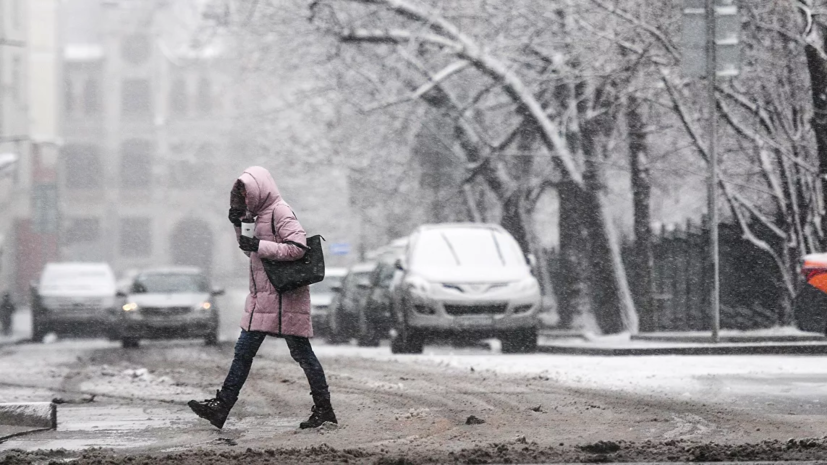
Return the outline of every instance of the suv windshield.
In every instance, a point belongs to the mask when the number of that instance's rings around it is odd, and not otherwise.
[[[525,266],[525,261],[517,243],[510,237],[495,230],[483,229],[439,229],[423,231],[419,236],[413,251],[412,266],[439,267],[458,267],[495,268]]]
[[[195,274],[173,274],[169,273],[157,274],[148,274],[140,275],[136,278],[132,288],[132,293],[200,293],[209,292],[207,282],[204,276]]]

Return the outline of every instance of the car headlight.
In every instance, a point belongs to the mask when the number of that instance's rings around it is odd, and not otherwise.
[[[139,306],[135,303],[133,301],[122,306],[123,311],[126,312],[133,312],[139,309]]]
[[[411,291],[417,294],[424,295],[428,295],[430,290],[430,283],[423,278],[416,276],[411,276],[404,281]]]
[[[195,306],[196,311],[197,310],[209,310],[213,308],[213,306],[211,302],[205,301]]]
[[[525,292],[539,290],[539,285],[536,279],[532,277],[519,281],[512,284],[512,288],[520,292]]]

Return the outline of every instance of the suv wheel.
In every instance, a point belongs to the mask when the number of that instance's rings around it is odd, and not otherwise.
[[[357,337],[357,342],[360,347],[378,347],[380,343],[380,339],[378,333],[375,323],[370,321],[366,315],[364,315],[360,311],[360,318],[359,333]]]
[[[48,329],[44,327],[40,322],[34,321],[32,328],[32,341],[36,343],[42,343],[44,338],[47,333],[48,335]]]
[[[375,330],[371,329],[366,334],[362,334],[358,337],[357,341],[359,346],[364,347],[378,347],[380,344],[380,339],[376,335]]]
[[[502,346],[502,353],[506,354],[521,353],[534,353],[537,349],[537,327],[532,328],[528,328],[513,331],[504,335],[500,338]]]
[[[329,343],[334,344],[346,344],[350,342],[352,331],[350,329],[351,324],[347,320],[347,316],[340,309],[333,314],[334,324],[330,325],[329,333],[327,338]]]
[[[205,338],[205,345],[209,346],[213,346],[218,345],[219,341],[219,337],[217,328],[212,330],[211,331]]]
[[[408,326],[407,324],[403,323],[396,336],[394,336],[391,342],[391,351],[395,354],[420,354],[423,352],[424,340],[423,335],[417,330]]]

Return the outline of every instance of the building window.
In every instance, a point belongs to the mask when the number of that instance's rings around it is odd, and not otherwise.
[[[152,254],[152,242],[151,219],[147,218],[122,218],[120,223],[119,247],[121,256],[126,257],[146,257]]]
[[[65,145],[62,150],[65,166],[65,183],[67,188],[72,189],[88,189],[99,188],[103,186],[103,171],[101,163],[99,150],[96,146],[88,145]]]
[[[134,139],[123,142],[121,146],[120,174],[121,186],[129,188],[151,188],[152,180],[152,142],[144,140]]]
[[[74,111],[75,103],[73,84],[69,78],[64,79],[64,97],[65,113],[70,116]]]
[[[187,93],[186,84],[183,79],[176,79],[172,84],[170,92],[170,105],[172,114],[180,116],[187,114]]]
[[[100,222],[98,218],[86,217],[81,218],[73,218],[68,221],[68,225],[61,235],[61,238],[66,245],[82,242],[97,242],[100,238]]]
[[[137,65],[145,63],[149,58],[151,50],[150,42],[147,36],[143,34],[133,34],[125,37],[121,44],[121,51],[123,59],[128,62]]]
[[[97,80],[90,78],[85,83],[83,97],[85,114],[90,115],[95,115],[99,113],[101,109],[101,103],[99,87]]]
[[[205,116],[211,113],[213,104],[212,89],[211,81],[207,77],[203,77],[199,80],[197,97],[198,107],[198,111]]]
[[[123,81],[122,90],[122,116],[147,116],[151,114],[152,107],[150,87],[150,81],[143,79],[132,79]]]

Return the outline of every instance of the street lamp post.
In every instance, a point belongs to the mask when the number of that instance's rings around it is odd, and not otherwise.
[[[711,303],[711,329],[713,342],[719,342],[720,320],[720,271],[718,226],[719,222],[717,205],[718,191],[718,180],[717,131],[716,102],[715,90],[717,78],[716,41],[716,20],[710,20],[716,16],[715,8],[716,0],[706,0],[705,10],[706,24],[706,68],[708,92],[708,136],[709,178],[708,209],[710,221],[710,251],[713,271]]]
[[[708,214],[710,226],[710,257],[712,264],[712,287],[710,299],[710,312],[712,339],[715,343],[720,341],[720,279],[719,236],[718,232],[719,218],[717,204],[719,179],[718,172],[716,94],[717,78],[736,76],[739,72],[739,41],[740,21],[737,8],[736,0],[684,0],[683,29],[683,49],[682,72],[687,78],[699,78],[705,76],[707,81],[708,113]]]

